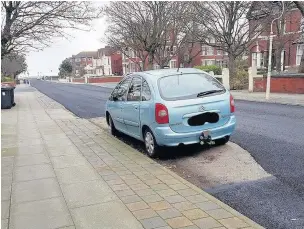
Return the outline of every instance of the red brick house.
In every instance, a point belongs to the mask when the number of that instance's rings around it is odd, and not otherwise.
[[[84,68],[87,66],[93,66],[94,60],[95,59],[97,59],[97,52],[95,51],[84,51],[77,54],[78,55],[73,55],[70,59],[70,60],[72,64],[73,70],[72,74],[76,77],[82,77],[85,73],[85,72]]]
[[[301,25],[302,17],[300,11],[295,7],[288,10],[283,16],[284,23],[282,27],[281,24],[282,18],[279,22],[279,24],[283,29],[280,37],[278,35],[277,24],[276,20],[272,25],[274,37],[273,40],[272,61],[272,65],[274,69],[276,65],[276,57],[275,59],[276,48],[279,43],[283,45],[283,49],[281,53],[281,70],[296,68],[300,63],[301,55],[302,55],[304,46],[301,44],[296,44],[301,34]],[[267,68],[268,62],[268,58],[269,40],[271,19],[266,21],[261,19],[255,19],[249,18],[249,26],[253,28],[256,26],[256,23],[261,23],[260,28],[265,27],[266,29],[258,36],[254,38],[253,37],[254,41],[249,48],[249,65],[252,66],[254,65],[258,68]],[[260,2],[255,2],[252,7],[256,7],[256,12],[262,11],[261,10]],[[255,12],[253,9],[253,15]]]
[[[122,57],[120,52],[116,50],[109,46],[105,46],[104,48],[98,49],[97,54],[98,52],[98,58],[96,68],[96,74],[99,75],[121,75],[122,73]]]
[[[212,65],[217,65],[222,67],[226,67],[228,63],[228,54],[223,52],[222,50],[218,50],[213,47],[205,45],[201,45],[198,43],[196,43],[191,50],[191,54],[187,54],[188,52],[181,50],[180,55],[174,55],[169,62],[168,67],[171,68],[184,67],[188,67]],[[140,66],[142,66],[142,61],[138,58],[133,50],[129,50],[128,55],[122,54],[123,73],[125,74],[131,72],[136,72],[140,71]],[[158,69],[161,67],[154,61],[153,65],[153,69]],[[148,57],[145,62],[145,69],[147,69],[148,63]],[[190,63],[187,63],[187,61],[182,61],[182,59],[186,60],[190,58],[192,59]]]

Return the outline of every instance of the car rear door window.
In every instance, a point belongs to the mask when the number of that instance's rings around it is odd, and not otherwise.
[[[130,101],[140,101],[141,93],[141,79],[142,78],[134,76],[136,77],[133,77],[129,90],[127,97],[127,100]]]
[[[149,101],[151,98],[151,92],[148,84],[146,80],[144,79],[142,79],[142,101]]]
[[[128,90],[130,82],[131,82],[131,78],[129,78],[131,77],[127,78],[121,83],[117,89],[117,91],[115,93],[116,97],[118,101],[125,101],[126,94]]]

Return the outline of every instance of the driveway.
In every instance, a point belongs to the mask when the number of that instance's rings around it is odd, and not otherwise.
[[[304,149],[303,139],[304,133],[304,107],[244,101],[236,101],[237,128],[231,140],[250,152],[251,156],[272,176],[265,178],[247,182],[240,181],[222,185],[218,183],[207,185],[205,181],[197,178],[203,176],[195,167],[197,161],[206,156],[206,153],[189,153],[189,155],[178,155],[179,149],[170,149],[178,154],[171,153],[159,161],[182,175],[186,175],[188,179],[253,220],[267,228],[280,229],[304,229]],[[40,81],[32,81],[31,84],[39,90],[60,103],[79,117],[86,118],[92,118],[104,116],[104,104],[110,93],[111,89],[88,85],[81,85],[63,84]],[[130,141],[140,146],[138,142],[125,138]],[[191,151],[191,147],[186,150]]]

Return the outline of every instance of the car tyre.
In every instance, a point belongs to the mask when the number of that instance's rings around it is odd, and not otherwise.
[[[226,137],[219,139],[215,140],[215,145],[224,145],[229,141],[230,137],[231,136],[226,136]]]
[[[112,119],[110,115],[109,114],[108,121],[110,127],[110,131],[113,136],[118,136],[119,133],[117,129],[116,129]]]
[[[154,158],[158,155],[160,148],[158,145],[152,132],[150,129],[146,129],[144,132],[144,141],[146,152],[149,157]]]

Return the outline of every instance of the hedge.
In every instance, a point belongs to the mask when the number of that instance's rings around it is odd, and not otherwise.
[[[206,66],[197,66],[193,67],[207,72],[213,71],[215,75],[220,75],[222,74],[222,70],[221,67],[220,67],[216,65],[208,65]]]

